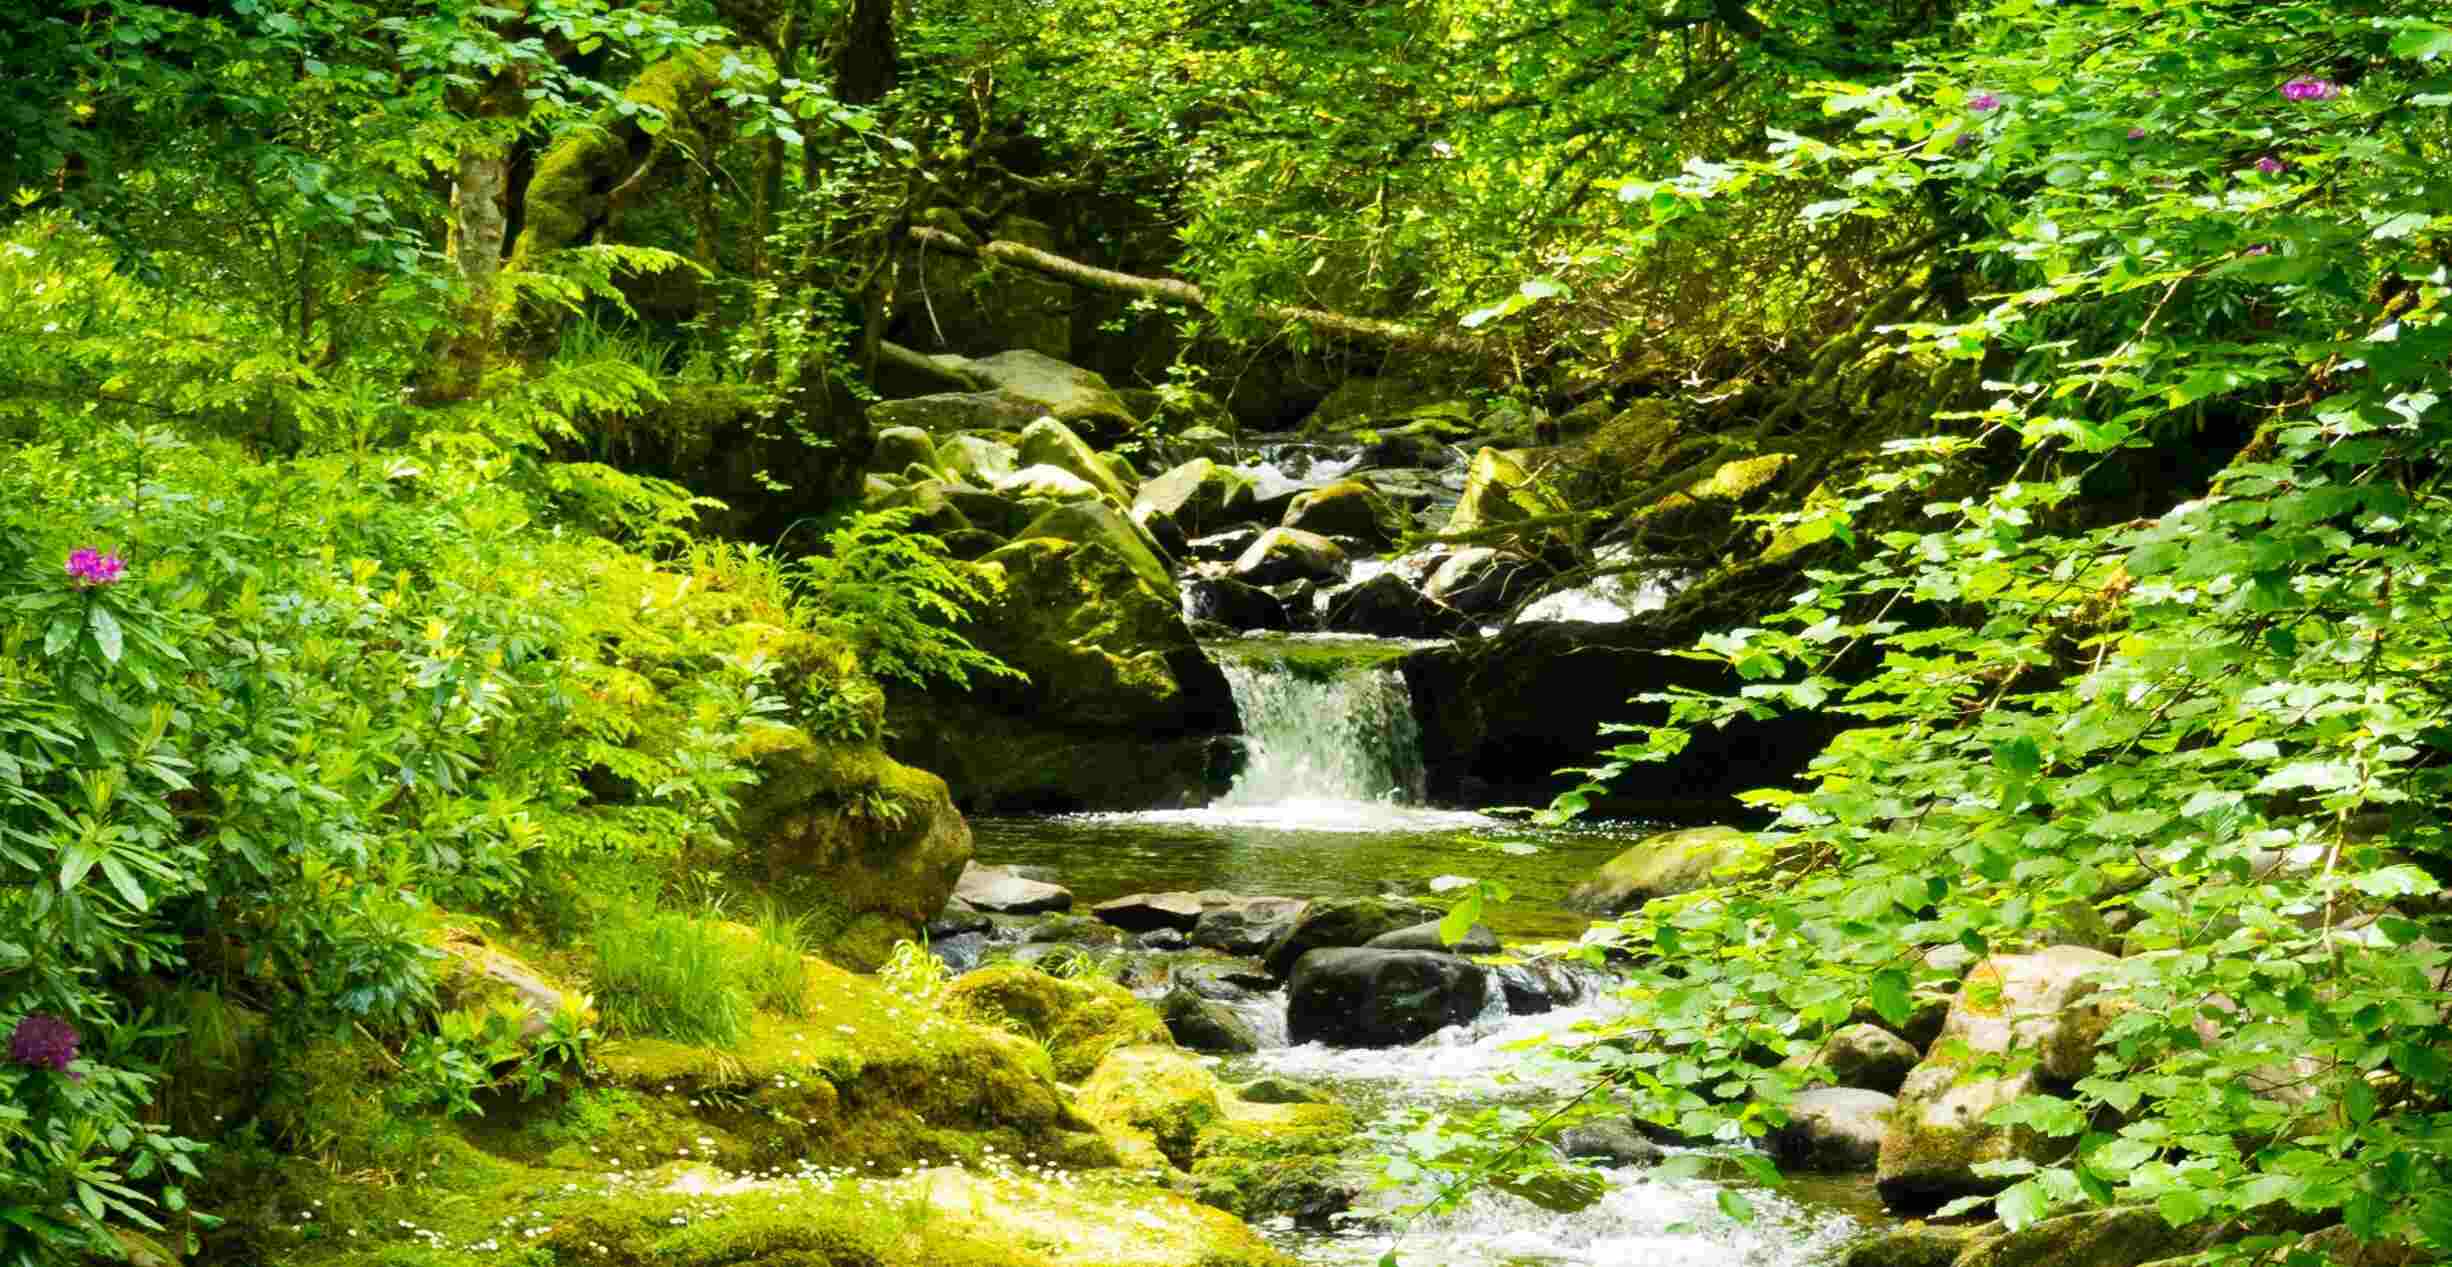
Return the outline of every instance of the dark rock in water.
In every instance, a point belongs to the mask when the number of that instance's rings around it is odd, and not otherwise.
[[[1447,945],[1439,935],[1440,921],[1433,920],[1382,934],[1365,941],[1365,947],[1379,949],[1419,950],[1470,955],[1499,954],[1503,949],[1499,939],[1487,926],[1476,923],[1469,928],[1461,941],[1453,946]]]
[[[1223,1003],[1204,997],[1190,989],[1177,987],[1168,991],[1159,1003],[1158,1010],[1170,1033],[1179,1045],[1195,1051],[1226,1053],[1249,1053],[1259,1049],[1261,1042],[1258,1032]]]
[[[1397,540],[1410,525],[1409,518],[1367,482],[1349,479],[1299,494],[1288,505],[1280,526],[1323,535],[1356,539],[1372,549],[1384,548]]]
[[[1238,524],[1249,523],[1260,517],[1250,477],[1205,458],[1196,458],[1145,483],[1131,503],[1136,519],[1146,514],[1164,515],[1190,536],[1204,536]]]
[[[1274,990],[1277,983],[1265,974],[1229,961],[1211,960],[1203,962],[1178,962],[1173,967],[1170,979],[1208,998],[1233,1001],[1246,1000]]]
[[[1072,894],[1059,886],[1026,878],[1007,868],[986,866],[974,862],[967,864],[957,882],[955,896],[977,911],[1019,914],[1067,910],[1072,905]]]
[[[1169,928],[1187,932],[1196,927],[1204,908],[1200,896],[1194,893],[1178,891],[1159,893],[1137,893],[1099,904],[1092,909],[1097,918],[1128,932],[1144,932],[1159,928]]]
[[[1830,1071],[1833,1085],[1894,1095],[1922,1056],[1910,1042],[1874,1024],[1847,1024],[1824,1039],[1791,1056],[1786,1065],[1799,1069],[1823,1068]]]
[[[1188,938],[1181,930],[1171,928],[1158,928],[1136,935],[1132,944],[1143,949],[1159,951],[1179,951],[1191,948]]]
[[[1537,575],[1528,560],[1489,547],[1469,546],[1448,557],[1432,574],[1424,590],[1429,597],[1469,614],[1489,611],[1530,594]]]
[[[1264,965],[1274,977],[1289,977],[1297,961],[1312,950],[1334,947],[1359,947],[1378,936],[1440,918],[1442,911],[1411,899],[1388,897],[1318,899],[1312,902],[1269,944],[1264,955]]]
[[[1470,1021],[1482,1008],[1488,985],[1487,973],[1479,965],[1458,956],[1425,952],[1333,947],[1308,951],[1294,967],[1288,995],[1288,1034],[1293,1043],[1316,1041],[1347,1047],[1394,1046],[1413,1042],[1448,1026]]]
[[[1262,529],[1255,527],[1244,527],[1193,538],[1187,542],[1184,557],[1196,562],[1231,562],[1245,552],[1261,535]]]
[[[1503,992],[1508,1010],[1513,1015],[1537,1015],[1580,1001],[1586,994],[1585,979],[1566,966],[1553,960],[1535,960],[1526,962],[1491,966],[1492,976]]]
[[[1296,1080],[1272,1076],[1266,1076],[1238,1086],[1235,1090],[1238,1096],[1248,1102],[1264,1104],[1333,1103],[1333,1098],[1320,1088]]]
[[[1447,636],[1465,625],[1466,616],[1423,595],[1396,572],[1386,571],[1328,594],[1323,617],[1324,627],[1333,631],[1365,633],[1383,637],[1420,638]]]
[[[1801,1092],[1790,1106],[1790,1122],[1771,1131],[1765,1143],[1782,1166],[1823,1171],[1871,1171],[1877,1163],[1887,1120],[1896,1103],[1892,1096],[1874,1091],[1840,1087],[1820,1087]]]
[[[1196,618],[1213,619],[1237,630],[1286,630],[1291,628],[1291,620],[1282,601],[1266,590],[1231,578],[1194,578],[1183,585],[1188,607]]]
[[[1347,554],[1324,536],[1282,527],[1266,530],[1234,563],[1234,577],[1249,584],[1265,586],[1298,579],[1328,579],[1343,573]]]
[[[970,933],[987,933],[994,925],[988,916],[960,898],[951,898],[937,917],[925,926],[924,932],[932,941]]]
[[[1121,946],[1124,940],[1124,934],[1114,927],[1087,916],[1073,915],[1059,915],[1043,921],[1025,932],[1021,940],[1027,944],[1061,944],[1104,947]]]
[[[1572,1159],[1593,1159],[1612,1166],[1647,1166],[1659,1162],[1664,1156],[1662,1148],[1639,1133],[1628,1122],[1596,1121],[1564,1130],[1558,1138],[1559,1150]]]
[[[1258,955],[1264,953],[1272,941],[1292,928],[1308,904],[1302,899],[1275,897],[1240,898],[1236,904],[1204,910],[1190,937],[1194,946],[1239,955]]]
[[[1306,632],[1321,628],[1321,583],[1313,580],[1300,580],[1271,587],[1269,591],[1279,599],[1285,612],[1289,629]]]
[[[987,935],[980,931],[970,931],[939,938],[931,937],[929,951],[953,973],[960,974],[979,966],[983,959],[989,943]]]
[[[1647,838],[1610,859],[1593,879],[1583,883],[1567,897],[1568,907],[1600,914],[1616,914],[1638,909],[1652,899],[1693,891],[1714,883],[1716,871],[1746,861],[1757,852],[1752,837],[1731,827],[1702,827],[1662,833]]]

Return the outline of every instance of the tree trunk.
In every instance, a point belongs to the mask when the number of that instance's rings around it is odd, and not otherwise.
[[[834,96],[845,104],[862,105],[878,102],[894,88],[897,76],[893,0],[851,0],[844,39],[834,67]]]
[[[457,324],[448,337],[436,390],[441,399],[460,400],[476,394],[496,347],[499,328],[499,282],[507,222],[505,203],[510,165],[506,149],[473,144],[460,154],[452,186],[452,219],[448,249],[469,291]]]

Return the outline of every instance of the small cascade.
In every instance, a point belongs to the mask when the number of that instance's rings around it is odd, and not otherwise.
[[[1231,809],[1311,803],[1421,803],[1425,785],[1419,730],[1402,673],[1391,660],[1303,662],[1290,658],[1225,656],[1220,660],[1248,734],[1247,767],[1217,807]]]

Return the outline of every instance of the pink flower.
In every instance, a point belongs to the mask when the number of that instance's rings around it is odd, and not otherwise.
[[[2286,170],[2286,164],[2276,157],[2269,155],[2258,158],[2254,165],[2256,170],[2267,175],[2276,175]]]
[[[120,581],[124,566],[123,561],[114,553],[103,553],[89,546],[72,551],[66,562],[66,571],[79,588],[92,588],[110,585]]]
[[[1976,93],[1967,100],[1968,109],[1978,113],[1988,112],[2001,107],[2002,99],[1997,95],[1988,91]]]
[[[2127,139],[2134,141],[2144,139],[2147,135],[2147,131],[2142,127],[2132,127],[2127,134]]]
[[[12,1062],[37,1068],[47,1068],[60,1073],[69,1073],[69,1064],[78,1056],[79,1034],[72,1024],[55,1016],[36,1014],[23,1018],[12,1030],[9,1042],[9,1057]]]
[[[2304,77],[2291,79],[2279,89],[2286,100],[2299,101],[2328,100],[2340,93],[2338,85],[2325,80]]]

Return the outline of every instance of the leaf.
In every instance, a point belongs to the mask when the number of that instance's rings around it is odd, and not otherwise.
[[[1870,985],[1872,1003],[1876,1011],[1892,1026],[1904,1026],[1912,1015],[1912,1004],[1908,974],[1904,970],[1894,967],[1881,969],[1873,975]]]
[[[1724,1188],[1717,1193],[1716,1205],[1729,1218],[1741,1224],[1751,1224],[1755,1217],[1755,1209],[1750,1201],[1734,1189]]]
[[[122,656],[124,640],[123,631],[118,621],[107,608],[98,603],[90,609],[89,626],[97,646],[106,660],[116,665]]]
[[[1460,944],[1481,916],[1482,898],[1477,888],[1463,897],[1440,921],[1437,931],[1442,943],[1451,946]]]
[[[2166,1223],[2175,1228],[2184,1226],[2201,1218],[2208,1212],[2209,1204],[2204,1194],[2194,1189],[2183,1188],[2165,1192],[2156,1199],[2156,1209]]]
[[[128,905],[139,911],[147,910],[149,906],[149,897],[135,873],[114,855],[104,855],[99,861],[100,868],[113,887]]]
[[[2037,1180],[2029,1179],[2012,1186],[1995,1199],[1995,1210],[2005,1227],[2012,1231],[2019,1230],[2041,1219],[2050,1207],[2049,1195]]]
[[[2425,22],[2412,22],[2393,38],[2389,45],[2390,51],[2394,56],[2424,61],[2452,55],[2452,29]]]

